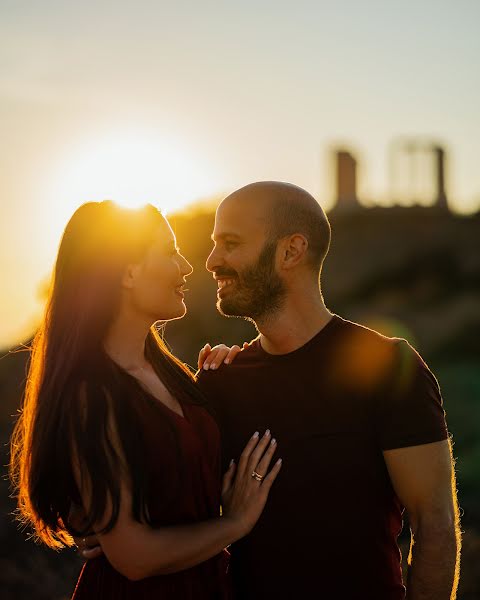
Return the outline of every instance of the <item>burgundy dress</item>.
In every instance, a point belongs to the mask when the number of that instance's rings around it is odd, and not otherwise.
[[[145,396],[138,404],[138,412],[143,426],[148,454],[145,458],[145,466],[150,487],[148,508],[153,527],[193,523],[217,517],[220,513],[220,436],[216,423],[207,411],[200,406],[181,402],[184,418],[145,392]],[[138,581],[130,581],[113,568],[104,556],[85,562],[71,600],[223,600],[231,598],[230,582],[227,573],[229,552],[225,551],[196,566],[176,573],[149,577]],[[175,428],[183,455],[184,468],[180,487],[174,501],[157,509],[154,498],[161,499],[165,494],[165,483],[170,472],[172,481],[178,481],[179,462],[171,436],[165,434],[165,416],[169,424]]]

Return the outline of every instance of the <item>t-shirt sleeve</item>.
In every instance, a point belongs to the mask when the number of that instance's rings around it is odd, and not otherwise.
[[[378,439],[382,450],[386,450],[430,443],[444,440],[448,438],[448,434],[442,398],[437,380],[419,354],[404,340],[395,341],[393,365],[387,378],[379,393],[375,408],[375,420]]]

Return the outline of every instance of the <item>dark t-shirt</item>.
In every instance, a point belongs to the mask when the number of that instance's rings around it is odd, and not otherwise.
[[[238,598],[249,600],[271,598],[281,599],[318,598],[329,600],[401,600],[404,596],[397,539],[402,526],[402,508],[393,490],[381,451],[446,440],[447,430],[437,381],[416,351],[404,340],[386,337],[335,315],[322,330],[302,347],[285,355],[269,355],[262,349],[257,338],[228,366],[200,374],[199,383],[210,401],[222,433],[224,471],[231,457],[237,459],[253,431],[269,428],[278,441],[277,456],[283,457],[283,467],[271,491],[265,511],[251,533],[231,547],[232,559],[231,566]]]

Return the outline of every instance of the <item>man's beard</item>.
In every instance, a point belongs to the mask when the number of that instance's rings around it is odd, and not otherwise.
[[[260,254],[256,263],[237,273],[224,271],[220,269],[216,272],[216,276],[231,276],[234,280],[233,288],[227,297],[219,299],[217,303],[217,308],[222,315],[243,317],[257,321],[269,317],[282,307],[286,292],[285,284],[275,271],[276,242],[266,242]]]

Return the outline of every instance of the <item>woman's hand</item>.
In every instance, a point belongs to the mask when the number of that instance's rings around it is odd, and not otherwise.
[[[254,434],[245,447],[241,455],[238,466],[232,461],[223,479],[222,496],[222,516],[236,522],[242,537],[250,532],[260,516],[265,506],[271,487],[281,468],[282,460],[278,460],[268,473],[269,466],[277,445],[276,441],[267,430],[261,439],[258,432]]]
[[[233,462],[224,477],[222,490],[223,516],[201,522],[155,529],[132,519],[131,496],[127,487],[121,488],[123,493],[119,518],[113,530],[96,538],[92,535],[75,540],[83,558],[94,558],[104,553],[113,567],[133,582],[154,575],[161,575],[180,571],[200,563],[219,553],[223,548],[244,536],[253,528],[263,510],[272,484],[281,468],[281,461],[277,461],[268,474],[268,469],[277,445],[268,431],[261,439],[256,433],[248,442],[241,456],[237,468]]]
[[[103,552],[98,539],[93,532],[85,537],[73,537],[78,553],[82,558],[89,559],[95,558],[103,554]],[[77,530],[81,531],[86,521],[86,516],[83,507],[73,504],[72,504],[70,508],[68,520],[70,524]]]
[[[218,344],[212,348],[208,343],[199,351],[198,362],[198,369],[210,370],[209,369],[214,370],[219,367],[221,363],[230,364],[236,356],[241,351],[240,346],[236,345],[229,347],[223,344]],[[244,343],[245,348],[246,343]]]
[[[101,547],[98,539],[94,533],[86,537],[80,538],[74,537],[74,541],[77,547],[78,553],[81,557],[88,560],[96,558],[102,555],[103,551]]]

